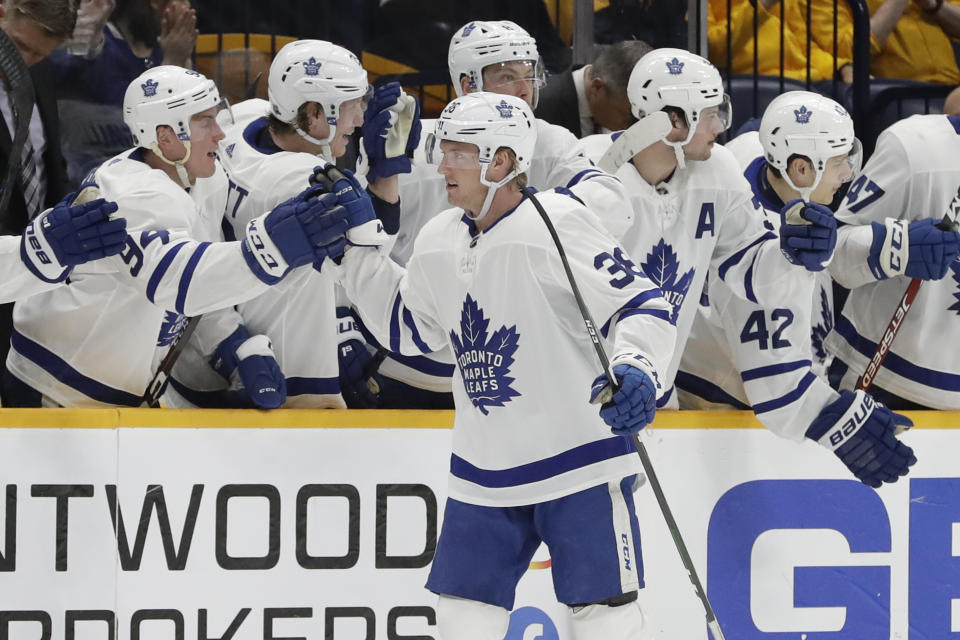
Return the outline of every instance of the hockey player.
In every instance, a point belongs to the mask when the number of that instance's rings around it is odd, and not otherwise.
[[[451,81],[459,97],[478,90],[519,97],[535,109],[540,88],[544,85],[544,73],[536,42],[523,28],[510,21],[472,21],[457,30],[451,40],[448,53],[448,65]],[[617,179],[598,169],[576,149],[577,139],[567,129],[536,119],[537,143],[528,172],[528,183],[537,189],[570,188],[599,218],[616,239],[630,226],[632,216],[624,189]],[[448,353],[431,359],[390,356],[379,369],[387,378],[383,395],[387,406],[399,407],[442,408],[450,406],[450,378],[454,368]],[[401,264],[405,264],[413,249],[413,240],[426,221],[448,206],[443,178],[423,162],[422,144],[416,153],[412,173],[400,175],[399,192],[402,211],[395,246],[390,254]],[[433,122],[426,121],[423,126],[430,131]]]
[[[164,65],[144,72],[128,87],[124,102],[124,117],[138,146],[108,161],[93,173],[93,181],[126,219],[129,236],[122,254],[74,271],[69,285],[30,298],[17,305],[5,386],[21,406],[137,406],[159,362],[186,322],[186,317],[228,307],[260,293],[295,268],[324,258],[327,243],[342,243],[345,223],[329,213],[322,221],[314,215],[322,206],[312,191],[301,194],[250,223],[241,242],[217,242],[228,188],[215,154],[222,133],[215,119],[221,101],[214,83],[196,72]],[[222,350],[250,385],[247,392],[273,403],[283,390],[276,388],[267,340],[245,340],[233,351]],[[231,311],[209,338],[215,345],[236,330],[235,313]],[[7,396],[4,405],[15,406]]]
[[[893,124],[880,135],[874,153],[850,189],[836,217],[847,226],[841,227],[836,255],[829,269],[839,284],[852,289],[827,343],[827,350],[835,355],[829,374],[831,384],[843,390],[853,389],[866,369],[911,277],[925,280],[876,377],[870,392],[893,409],[960,409],[960,365],[955,346],[960,333],[955,317],[960,308],[960,265],[956,260],[960,247],[956,227],[937,228],[946,213],[955,223],[960,204],[960,169],[955,160],[960,150],[960,118],[941,115],[916,115]]]
[[[365,123],[364,108],[371,95],[367,75],[356,56],[342,47],[321,40],[298,40],[283,46],[272,62],[268,79],[269,102],[253,98],[230,108],[235,122],[225,126],[225,137],[220,143],[220,157],[231,188],[224,227],[231,236],[240,236],[251,220],[307,188],[315,166],[332,161],[344,154],[350,134],[360,125],[365,139],[381,144],[369,144],[370,188],[378,213],[395,228],[398,212],[396,172],[409,169],[411,153],[419,135],[416,102],[395,83],[380,88],[370,101]],[[268,336],[285,379],[287,408],[345,408],[341,387],[347,392],[359,390],[369,394],[362,366],[350,368],[355,362],[366,363],[370,358],[349,318],[336,318],[335,276],[321,265],[319,269],[303,269],[237,308],[249,332]],[[202,352],[202,344],[192,340],[174,370],[170,403],[179,406],[229,406],[237,401],[224,378],[212,367],[211,354]],[[338,345],[344,361],[343,376],[338,375]],[[351,241],[358,244],[362,229],[351,229]],[[375,234],[364,242],[383,243]],[[345,324],[345,331],[338,336],[339,324]]]
[[[915,460],[909,447],[895,440],[895,428],[909,424],[909,420],[882,407],[868,394],[833,391],[825,380],[826,353],[822,342],[833,324],[832,285],[828,270],[817,271],[809,303],[769,310],[734,295],[729,286],[711,272],[706,305],[700,307],[684,350],[676,382],[681,408],[701,409],[718,404],[753,410],[765,427],[786,438],[801,441],[806,437],[823,443],[837,455],[859,479],[874,487],[897,480]],[[780,226],[780,213],[801,199],[824,216],[840,187],[860,169],[860,145],[854,134],[853,120],[839,104],[818,94],[797,90],[777,97],[766,109],[758,132],[745,133],[727,145],[740,153],[740,163],[756,199],[762,204],[766,227],[776,231]],[[850,409],[867,420],[839,450],[822,437]]]
[[[574,635],[613,640],[637,637],[643,620],[635,594],[642,582],[638,532],[631,491],[638,463],[629,437],[652,421],[659,380],[670,358],[675,333],[661,294],[637,269],[607,270],[612,260],[630,260],[590,211],[563,192],[540,192],[537,197],[555,225],[583,298],[602,327],[620,389],[599,414],[586,400],[598,397],[607,383],[582,328],[582,320],[557,250],[533,203],[520,191],[536,147],[537,128],[530,107],[520,98],[479,92],[458,98],[444,109],[426,146],[443,176],[451,208],[437,215],[421,230],[406,269],[370,248],[349,247],[341,265],[343,284],[369,329],[393,350],[412,355],[449,345],[458,364],[453,387],[456,406],[449,497],[427,588],[439,594],[436,625],[443,640],[501,640],[505,635],[517,583],[542,540],[551,550],[557,599],[571,606]],[[635,563],[620,559],[624,540]]]
[[[117,210],[116,204],[99,198],[70,206],[75,194],[70,194],[53,208],[42,213],[29,223],[22,236],[0,236],[0,302],[9,302],[45,291],[63,284],[76,266],[121,252],[127,237],[125,230],[126,222],[123,218],[111,218],[111,214]]]

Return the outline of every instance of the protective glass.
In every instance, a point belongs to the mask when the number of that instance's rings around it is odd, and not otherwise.
[[[221,98],[220,102],[217,104],[216,119],[221,128],[227,126],[235,124],[235,120],[230,103],[227,98]]]
[[[713,118],[717,119],[722,127],[722,131],[726,131],[730,126],[732,122],[732,105],[730,101],[730,97],[725,93],[722,102],[718,105],[705,108],[699,113],[699,123],[705,125],[710,123]]]
[[[455,169],[476,169],[480,167],[479,154],[476,150],[469,151],[462,149],[450,149],[445,152],[440,146],[442,139],[438,138],[434,133],[430,133],[427,137],[425,145],[425,154],[427,162],[432,165],[440,166],[444,166]]]
[[[862,147],[860,140],[855,137],[852,147],[846,158],[846,161],[851,171],[851,176],[843,182],[849,181],[856,177],[860,172],[862,165],[863,154]]]

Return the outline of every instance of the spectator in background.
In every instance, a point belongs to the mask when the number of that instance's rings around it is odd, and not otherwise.
[[[69,38],[75,26],[76,14],[73,0],[5,0],[0,6],[0,27],[15,45],[29,68],[35,95],[35,104],[31,117],[29,134],[21,153],[20,180],[8,187],[14,190],[6,211],[0,212],[0,232],[4,235],[19,235],[34,216],[62,199],[68,190],[65,165],[60,148],[60,127],[56,104],[56,83],[50,63],[44,59]],[[0,112],[6,125],[0,128],[0,175],[5,175],[13,138],[13,125],[8,96],[9,88],[5,79],[0,85]],[[5,360],[12,328],[12,304],[0,305],[0,356]]]
[[[781,33],[783,37],[783,76],[799,80],[807,80],[808,64],[811,83],[834,80],[836,67],[838,79],[848,84],[852,82],[852,27],[849,39],[838,37],[843,30],[838,24],[837,55],[834,61],[833,0],[815,0],[809,6],[811,31],[809,61],[807,54],[807,22],[808,4],[806,0],[795,0],[784,4],[777,0],[731,0],[730,13],[727,12],[728,0],[709,0],[708,27],[709,58],[719,68],[726,69],[728,65],[728,50],[731,56],[729,65],[731,73],[754,73],[754,49],[757,49],[757,74],[779,76],[781,72]],[[754,39],[754,11],[756,15],[756,39]]]
[[[946,115],[955,116],[960,116],[960,87],[957,87],[949,93],[945,100],[941,111]]]
[[[57,73],[59,107],[70,118],[72,126],[65,133],[63,142],[70,180],[76,184],[102,161],[130,147],[132,140],[122,120],[121,109],[125,90],[131,81],[147,69],[163,64],[192,68],[191,58],[197,38],[196,13],[187,0],[81,0],[79,26],[67,51],[59,51],[52,57]],[[116,6],[104,24],[106,14],[115,2]]]
[[[630,40],[602,47],[593,63],[576,70],[564,72],[552,77],[542,92],[536,112],[537,117],[568,129],[578,138],[593,134],[626,129],[634,122],[626,89],[630,74],[637,61],[652,48],[644,42],[637,40]]]
[[[871,75],[884,78],[900,78],[942,84],[960,84],[960,73],[951,39],[960,38],[960,0],[866,0],[871,17]],[[845,2],[839,2],[837,11],[838,33],[838,46],[849,46],[853,39],[851,11]],[[832,2],[817,0],[832,6]]]

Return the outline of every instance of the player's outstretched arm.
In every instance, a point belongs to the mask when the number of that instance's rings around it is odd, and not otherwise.
[[[799,198],[787,202],[781,210],[780,243],[782,252],[790,263],[802,266],[809,271],[821,271],[830,263],[837,241],[837,223],[831,210],[824,205],[812,202],[805,202]]]
[[[111,219],[111,214],[117,211],[117,205],[99,198],[95,188],[87,188],[75,199],[71,193],[50,210],[43,212],[26,227],[21,240],[21,258],[28,269],[40,280],[47,283],[63,282],[74,266],[120,253],[127,239],[126,222],[123,218]]]
[[[806,436],[834,452],[857,478],[871,487],[878,488],[885,482],[892,483],[909,472],[909,467],[917,462],[911,448],[897,439],[898,430],[912,426],[912,422],[907,418],[891,411],[864,391],[840,391],[840,398],[825,407],[806,432]]]
[[[361,131],[363,151],[368,168],[366,176],[368,182],[373,186],[381,179],[393,177],[401,173],[410,173],[413,154],[419,143],[421,134],[420,111],[417,100],[403,91],[399,83],[391,82],[378,88],[367,106]]]
[[[365,190],[351,171],[347,170],[341,171],[332,164],[315,167],[313,176],[309,179],[311,183],[335,195],[335,204],[343,207],[346,211],[348,229],[345,233],[347,246],[361,246],[380,247],[390,242],[390,238],[384,233],[384,223],[379,219],[370,194]]]
[[[210,366],[234,387],[241,387],[246,393],[254,407],[262,409],[272,409],[281,407],[286,399],[286,385],[285,378],[277,362],[269,340],[265,335],[251,336],[245,326],[240,325],[235,331],[221,342],[210,359]]]

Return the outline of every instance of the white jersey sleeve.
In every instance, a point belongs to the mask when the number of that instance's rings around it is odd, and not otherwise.
[[[17,236],[0,236],[0,291],[0,303],[10,302],[61,286],[63,283],[49,283],[41,280],[33,274],[23,262],[21,256],[21,238]]]

